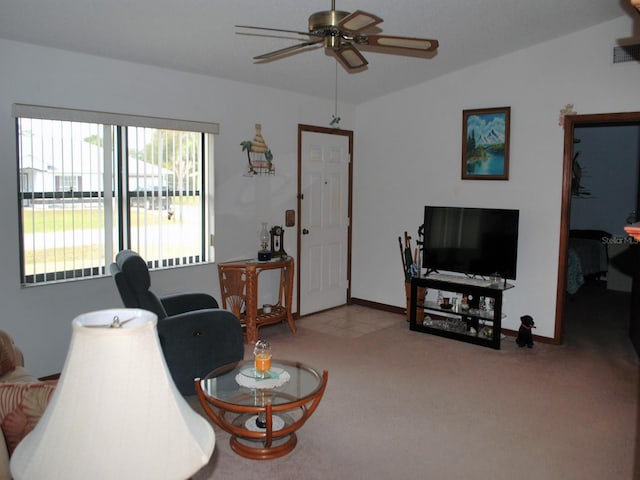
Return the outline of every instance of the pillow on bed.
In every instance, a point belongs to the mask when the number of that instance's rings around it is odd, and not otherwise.
[[[55,389],[56,381],[48,381],[32,383],[8,383],[0,384],[0,426],[4,435],[9,455],[11,455],[18,444],[35,426],[41,417]]]
[[[18,359],[12,338],[4,331],[0,329],[0,377],[14,370],[18,364]]]

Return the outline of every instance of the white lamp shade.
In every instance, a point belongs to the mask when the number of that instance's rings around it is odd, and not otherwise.
[[[11,472],[16,480],[92,480],[161,479],[174,480],[188,478],[208,462],[215,445],[215,436],[211,425],[191,408],[177,390],[169,374],[156,331],[157,317],[151,312],[135,309],[112,309],[83,314],[73,320],[70,347],[58,385],[45,412],[33,431],[19,443],[11,458]],[[115,316],[123,323],[120,328],[96,327],[111,324]]]

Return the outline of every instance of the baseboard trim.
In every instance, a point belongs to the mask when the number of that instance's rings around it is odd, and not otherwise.
[[[406,315],[406,308],[398,307],[376,302],[371,301],[363,299],[351,297],[351,303],[368,307],[375,309],[389,312],[393,313],[397,313],[401,315]]]

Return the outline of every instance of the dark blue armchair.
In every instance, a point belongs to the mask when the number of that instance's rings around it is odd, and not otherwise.
[[[218,308],[218,302],[210,295],[203,293],[186,293],[159,297],[150,290],[150,277],[147,264],[137,253],[131,250],[123,250],[117,254],[116,258],[110,269],[125,307],[145,309],[156,314],[158,318],[157,328],[161,345],[169,370],[178,389],[183,395],[191,395],[195,393],[193,380],[197,377],[203,377],[214,368],[244,359],[244,343],[241,323],[233,313]]]

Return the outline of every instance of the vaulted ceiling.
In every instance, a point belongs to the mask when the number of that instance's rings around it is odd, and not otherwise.
[[[309,14],[332,8],[330,0],[0,0],[0,38],[36,44],[283,89],[319,97],[335,98],[336,60],[321,49],[299,53],[273,62],[255,65],[251,57],[299,43],[307,38],[293,34],[272,33],[269,37],[238,35],[236,25],[254,25],[306,32]],[[338,68],[338,97],[341,102],[356,104],[424,82],[435,77],[595,25],[621,16],[634,14],[627,0],[475,0],[463,2],[447,0],[336,0],[336,10],[363,10],[381,17],[385,21],[378,26],[384,34],[438,39],[440,43],[437,55],[430,59],[363,52],[370,64],[364,72],[350,74]]]

